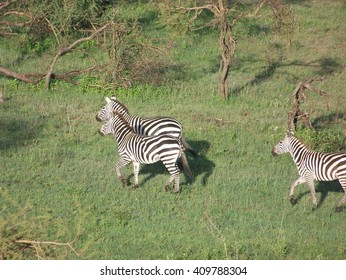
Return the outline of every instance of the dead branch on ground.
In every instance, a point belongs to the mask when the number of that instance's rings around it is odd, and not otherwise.
[[[69,248],[72,252],[78,256],[80,256],[80,255],[72,245],[72,242],[65,243],[48,241],[44,241],[28,240],[16,240],[15,243],[24,244],[31,246],[35,249],[37,258],[40,259],[44,259],[44,257],[42,257],[43,251],[41,247],[41,245],[48,245],[61,246],[65,246]]]

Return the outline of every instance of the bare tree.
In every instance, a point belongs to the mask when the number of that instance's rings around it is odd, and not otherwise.
[[[280,0],[270,0],[254,1],[247,5],[244,13],[244,9],[240,9],[241,1],[211,0],[200,0],[202,1],[193,1],[190,6],[174,6],[173,8],[171,3],[166,3],[166,8],[173,9],[179,12],[185,13],[189,18],[189,30],[195,30],[211,26],[216,26],[220,29],[219,44],[221,52],[221,56],[218,79],[218,86],[221,97],[226,98],[228,97],[228,79],[230,70],[233,60],[236,44],[233,34],[233,30],[236,24],[243,18],[256,18],[260,16],[260,12],[265,6],[269,7],[272,16],[275,22],[275,30],[283,29],[284,25],[290,24],[293,25],[294,16],[288,6],[283,4]],[[192,27],[196,20],[204,11],[208,11],[213,14],[213,18],[208,22],[196,27]],[[197,6],[197,2],[201,4]]]

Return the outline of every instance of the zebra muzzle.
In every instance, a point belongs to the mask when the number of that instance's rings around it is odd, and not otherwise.
[[[102,121],[100,117],[99,117],[97,113],[96,117],[95,117],[98,122],[101,122]]]
[[[274,148],[272,151],[272,155],[274,156],[278,156],[279,155],[275,150]]]

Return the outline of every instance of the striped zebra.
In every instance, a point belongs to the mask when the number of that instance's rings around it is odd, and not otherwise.
[[[97,121],[105,121],[111,118],[114,110],[122,114],[124,118],[130,125],[133,129],[135,133],[144,135],[148,135],[153,136],[166,134],[177,138],[182,142],[183,147],[193,155],[196,155],[196,153],[192,148],[185,140],[183,136],[182,126],[177,120],[167,117],[145,118],[129,114],[128,109],[113,96],[112,98],[105,97],[106,105],[102,107],[100,111],[97,113],[96,118]]]
[[[337,212],[341,211],[346,201],[346,153],[326,153],[311,151],[297,138],[290,132],[288,132],[283,140],[281,141],[273,148],[272,153],[275,156],[285,153],[290,153],[298,169],[299,177],[291,186],[289,195],[291,204],[295,204],[297,200],[294,196],[294,190],[296,186],[305,182],[308,184],[312,198],[312,201],[315,209],[317,205],[316,195],[314,187],[314,180],[323,181],[327,181],[338,180],[340,183],[345,193],[336,208]]]
[[[181,158],[184,170],[189,177],[193,180],[193,177],[190,169],[182,146],[178,139],[169,135],[162,135],[150,136],[134,133],[132,128],[125,119],[119,112],[114,111],[113,116],[103,125],[99,131],[101,135],[114,134],[118,147],[118,151],[121,159],[115,164],[115,170],[118,177],[126,187],[126,181],[120,172],[121,168],[133,162],[135,187],[138,187],[138,177],[140,164],[149,164],[161,161],[167,169],[170,174],[170,176],[165,185],[165,190],[168,191],[171,184],[174,180],[174,187],[173,192],[176,193],[180,191],[179,182],[179,174],[180,172],[177,163],[178,159]]]

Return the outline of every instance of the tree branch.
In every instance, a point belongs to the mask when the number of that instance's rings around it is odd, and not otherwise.
[[[316,78],[311,78],[304,81],[299,82],[296,87],[291,96],[291,108],[288,114],[288,129],[293,131],[296,130],[298,120],[301,119],[306,127],[313,129],[310,120],[310,113],[306,112],[300,110],[300,104],[306,99],[306,95],[305,90],[308,89],[313,91],[318,94],[322,96],[329,96],[332,94],[326,91],[321,90],[311,85],[312,81],[322,81],[325,79],[322,77],[314,77]]]
[[[0,68],[0,73],[1,73],[6,76],[9,77],[22,81],[27,83],[36,84],[40,81],[38,80],[32,80],[28,78],[26,74],[19,74],[8,69],[1,67]]]
[[[60,48],[54,58],[50,65],[48,72],[46,76],[46,80],[45,85],[48,90],[49,88],[51,79],[54,72],[55,66],[59,58],[65,54],[69,52],[73,49],[79,44],[86,41],[93,39],[98,33],[102,32],[105,28],[109,26],[109,24],[107,24],[102,27],[98,29],[91,35],[87,37],[83,38],[77,40],[71,44],[69,46]]]

